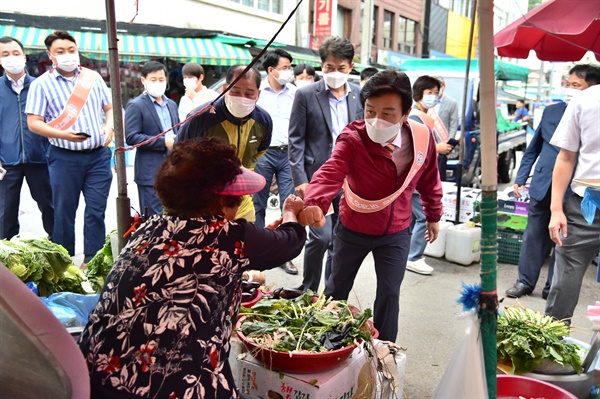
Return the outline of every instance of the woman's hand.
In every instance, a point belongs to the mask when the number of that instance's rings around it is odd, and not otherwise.
[[[282,223],[291,222],[298,222],[297,218],[300,213],[304,208],[304,204],[303,200],[299,197],[293,194],[292,194],[286,198],[283,206],[282,215]]]

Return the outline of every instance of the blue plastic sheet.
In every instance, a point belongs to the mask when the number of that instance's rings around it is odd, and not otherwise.
[[[584,193],[584,196],[581,205],[582,214],[585,219],[590,226],[592,224],[595,216],[596,210],[600,208],[600,190],[591,187],[587,187]]]
[[[65,327],[72,327],[85,326],[87,322],[92,309],[97,303],[99,298],[99,294],[85,295],[67,292],[63,292],[53,294],[48,297],[40,297],[40,298]]]

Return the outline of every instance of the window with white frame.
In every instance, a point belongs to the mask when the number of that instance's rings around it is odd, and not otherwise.
[[[263,11],[270,12],[278,14],[283,14],[283,0],[227,0],[227,1],[240,4],[249,7],[257,9]]]
[[[384,9],[383,21],[382,32],[383,44],[383,48],[392,48],[392,27],[393,13]]]
[[[398,36],[398,45],[397,49],[400,53],[409,54],[413,55],[416,54],[416,35],[417,23],[414,21],[401,16],[399,16],[398,21]]]

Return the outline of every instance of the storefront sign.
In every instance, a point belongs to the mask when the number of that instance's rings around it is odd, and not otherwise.
[[[315,13],[314,18],[314,24],[313,33],[309,38],[309,47],[317,51],[324,40],[332,35],[333,2],[335,0],[316,0],[314,9]]]
[[[403,62],[407,59],[411,59],[415,58],[415,57],[387,50],[383,50],[379,49],[378,54],[377,62],[383,65],[386,65],[397,68],[401,69]]]

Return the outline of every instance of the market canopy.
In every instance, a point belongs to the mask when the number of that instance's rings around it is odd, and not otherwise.
[[[440,71],[464,73],[466,69],[466,59],[408,59],[403,62],[401,71],[416,71],[425,74],[433,71],[440,72]],[[496,80],[513,80],[527,82],[528,79],[529,69],[525,67],[498,60],[495,60],[494,64],[495,76]],[[471,59],[471,71],[479,71],[479,59]]]
[[[252,57],[249,51],[242,47],[238,47],[210,38],[176,37],[146,36],[119,34],[118,39],[119,56],[122,61],[144,61],[150,58],[168,58],[175,59],[181,62],[197,62],[207,65],[214,65],[227,66],[237,64],[246,64],[250,62]],[[107,34],[100,32],[92,32],[70,31],[77,42],[80,53],[91,59],[97,59],[104,60],[108,59],[108,45]],[[0,36],[10,36],[19,39],[28,50],[45,50],[44,40],[54,29],[4,25],[0,25]]]

